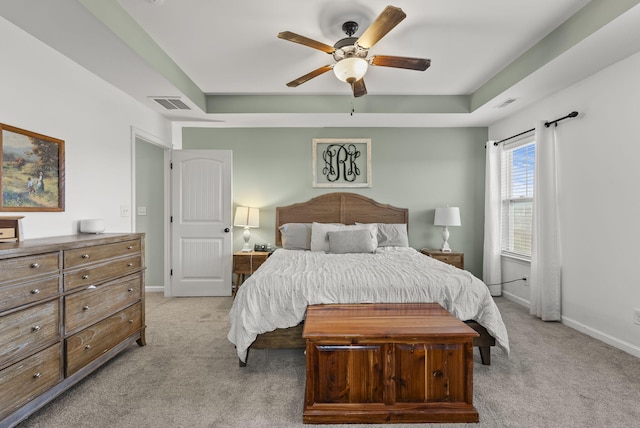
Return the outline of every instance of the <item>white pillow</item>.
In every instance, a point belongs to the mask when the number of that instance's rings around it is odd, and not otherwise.
[[[352,253],[372,253],[376,250],[377,246],[376,231],[364,229],[362,230],[352,230],[332,231],[328,232],[329,248],[329,253],[339,254]]]
[[[329,247],[328,241],[328,237],[327,233],[330,231],[338,231],[343,224],[323,223],[319,223],[313,222],[312,226],[310,248],[311,251],[328,251]]]
[[[376,239],[376,248],[377,246],[377,224],[348,225],[340,224],[320,223],[312,222],[311,242],[310,246],[311,251],[321,251],[328,252],[330,248],[329,245],[328,232],[331,232],[347,230],[373,230],[373,239]]]
[[[377,233],[378,247],[390,246],[407,247],[409,246],[408,240],[407,225],[406,223],[400,224],[395,224],[377,223]],[[355,223],[359,225],[363,223]]]

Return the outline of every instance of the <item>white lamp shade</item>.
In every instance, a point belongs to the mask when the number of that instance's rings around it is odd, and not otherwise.
[[[434,221],[434,225],[439,226],[461,226],[460,214],[459,207],[443,207],[439,208],[436,208]]]
[[[341,60],[336,63],[333,69],[334,73],[339,80],[352,84],[361,79],[366,74],[368,67],[367,61],[362,58],[354,57],[349,57]]]
[[[255,228],[259,227],[259,209],[251,207],[245,207],[239,206],[236,210],[234,221],[234,226],[239,226],[251,228]]]

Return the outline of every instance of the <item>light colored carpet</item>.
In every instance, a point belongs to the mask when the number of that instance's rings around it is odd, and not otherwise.
[[[252,350],[246,368],[239,368],[234,348],[226,339],[231,298],[165,298],[159,293],[147,293],[146,313],[148,330],[146,347],[131,346],[128,350],[22,423],[18,428],[117,427],[301,427],[304,389],[305,361],[302,350]],[[546,323],[530,317],[525,308],[502,298],[496,298],[509,332],[512,352],[510,358],[497,350],[492,353],[492,366],[481,366],[476,349],[474,371],[474,403],[480,414],[480,424],[429,425],[452,427],[640,427],[640,360],[558,323]],[[427,426],[423,424],[406,424],[402,427]]]

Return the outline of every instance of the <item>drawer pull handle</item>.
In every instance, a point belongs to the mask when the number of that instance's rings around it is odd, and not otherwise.
[[[38,372],[34,374],[33,377],[34,378],[36,379],[41,377],[41,373],[39,372]]]
[[[127,322],[131,323],[134,323],[134,320],[130,320]]]
[[[126,265],[129,267],[132,267],[133,265],[134,264],[130,262]]]
[[[128,291],[128,292],[132,292],[135,290],[133,288],[129,288]]]
[[[87,290],[94,289],[96,289],[96,286],[95,285],[91,285],[87,287]]]
[[[133,246],[130,245],[126,248],[130,250],[133,249]]]
[[[33,289],[32,291],[31,289],[31,294],[36,295],[40,293],[40,290],[38,289]]]
[[[82,276],[83,281],[84,280],[89,279],[89,275],[86,274]]]
[[[89,306],[83,306],[83,311],[85,311],[89,310]]]
[[[87,350],[91,349],[91,345],[86,345],[85,348]]]
[[[90,255],[88,254],[84,254],[81,256],[83,259],[87,259],[90,258]]]
[[[38,325],[37,325],[33,327],[32,330],[34,332],[36,332],[41,330],[41,327]]]
[[[38,269],[40,266],[40,264],[36,262],[37,263],[32,263],[31,266],[31,268]]]

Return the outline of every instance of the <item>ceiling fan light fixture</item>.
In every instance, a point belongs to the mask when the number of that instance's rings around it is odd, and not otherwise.
[[[363,78],[367,71],[368,67],[368,63],[365,59],[356,57],[348,57],[350,58],[345,58],[339,61],[334,65],[333,70],[337,78],[342,81],[351,84]]]

